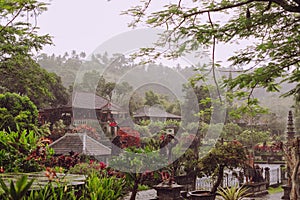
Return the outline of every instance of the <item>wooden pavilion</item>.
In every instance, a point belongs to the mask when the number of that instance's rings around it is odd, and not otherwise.
[[[59,107],[53,108],[47,108],[39,111],[39,120],[42,125],[48,122],[51,124],[63,119],[63,123],[67,126],[71,126],[76,127],[76,126],[85,124],[92,125],[101,125],[104,131],[110,132],[110,128],[109,124],[116,118],[125,118],[125,114],[119,106],[95,94],[86,92],[75,92],[67,105],[63,105]]]
[[[181,120],[181,116],[176,115],[169,113],[165,111],[161,108],[157,107],[144,106],[144,107],[136,111],[136,112],[133,116],[134,119],[136,123],[139,123],[144,120],[161,121],[165,121],[170,120],[179,121]]]

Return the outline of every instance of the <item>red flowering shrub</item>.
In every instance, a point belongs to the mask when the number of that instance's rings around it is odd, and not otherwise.
[[[114,171],[114,170],[106,165],[106,163],[102,162],[98,162],[94,160],[90,160],[90,162],[88,163],[79,163],[69,169],[68,173],[78,174],[82,174],[88,176],[92,175],[90,174],[95,174],[98,176],[99,176],[103,175],[108,177],[110,176],[114,176],[120,178],[124,178],[125,175],[121,172]]]
[[[50,163],[46,163],[49,165],[50,164],[50,167],[62,167],[68,170],[69,169],[72,167],[73,167],[81,161],[80,156],[78,153],[72,153],[69,155],[64,155],[56,156],[52,156],[50,160],[51,160]]]
[[[67,170],[79,163],[80,163],[81,159],[81,157],[78,153],[74,153],[70,152],[70,155],[65,155],[55,156],[51,155],[46,147],[37,147],[37,149],[30,154],[26,159],[28,161],[33,160],[37,162],[38,162],[39,165],[43,167],[62,167]]]
[[[137,131],[130,128],[122,128],[118,130],[117,135],[121,137],[120,138],[122,146],[121,148],[133,147],[139,147],[141,146],[140,135]]]

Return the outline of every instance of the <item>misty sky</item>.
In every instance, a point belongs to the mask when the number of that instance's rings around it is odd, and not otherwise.
[[[49,33],[53,38],[54,46],[45,46],[43,52],[50,54],[62,54],[67,51],[68,52],[75,50],[78,52],[84,51],[88,56],[100,45],[111,39],[113,37],[133,29],[127,27],[132,18],[124,15],[120,15],[121,11],[125,10],[139,1],[119,0],[89,0],[85,1],[73,0],[52,0],[51,4],[48,8],[48,11],[44,12],[38,19],[38,25],[40,28],[40,32],[44,34]],[[236,45],[229,45],[225,46],[217,46],[216,53],[216,59],[225,61],[227,57],[233,54],[233,51],[238,49]],[[152,1],[155,3],[151,8],[153,10],[159,10],[165,1]]]
[[[129,30],[131,29],[126,26],[130,20],[129,16],[120,15],[120,11],[128,9],[128,1],[113,0],[109,2],[105,0],[89,0],[85,1],[73,0],[53,0],[48,8],[48,10],[41,15],[38,20],[38,25],[40,28],[40,32],[44,34],[47,33],[54,37],[53,40],[55,46],[48,46],[44,48],[44,52],[49,53],[62,54],[67,51],[69,52],[72,50],[83,51],[89,54],[99,45],[113,36]]]

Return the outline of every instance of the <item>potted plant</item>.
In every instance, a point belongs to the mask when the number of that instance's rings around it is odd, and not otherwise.
[[[178,145],[174,148],[172,153],[175,155],[180,155],[183,150],[184,150],[184,152],[179,158],[174,161],[172,165],[174,172],[175,177],[175,182],[181,185],[184,185],[186,191],[193,190],[195,189],[195,185],[197,176],[198,166],[198,139],[195,135],[191,134],[187,134],[189,135],[182,135],[179,140],[180,141]]]
[[[193,191],[189,192],[190,199],[214,199],[216,194],[217,190],[221,183],[223,178],[225,169],[234,169],[243,166],[247,158],[246,155],[246,151],[243,147],[241,143],[237,141],[224,142],[219,141],[216,144],[207,155],[200,159],[198,164],[199,170],[199,176],[209,176],[215,180],[212,189],[209,191]],[[211,198],[200,198],[205,195],[207,196],[211,196]]]
[[[196,170],[198,162],[197,157],[191,149],[187,149],[185,153],[179,158],[173,162],[172,166],[174,169],[175,178],[179,178],[177,179],[183,180],[183,177],[191,177],[194,175],[196,175]],[[179,184],[181,184],[180,182]]]

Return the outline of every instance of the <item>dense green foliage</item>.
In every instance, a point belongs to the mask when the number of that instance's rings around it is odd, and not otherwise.
[[[23,199],[26,200],[77,200],[79,197],[76,195],[81,192],[78,191],[78,190],[73,187],[67,186],[66,184],[62,183],[55,183],[49,182],[48,184],[43,187],[41,187],[37,190],[31,190],[29,195],[28,195]]]
[[[47,3],[33,0],[10,0],[0,2],[0,68],[0,92],[15,92],[22,95],[26,95],[40,108],[44,106],[54,106],[65,103],[68,99],[66,91],[61,84],[60,78],[54,74],[49,73],[43,69],[32,59],[34,54],[47,44],[51,44],[51,39],[49,35],[38,36],[36,24],[37,16],[46,10]]]
[[[100,73],[94,70],[93,71],[89,71],[84,74],[81,82],[74,85],[74,90],[79,91],[91,92],[97,94],[97,95],[109,100],[111,100],[112,97],[112,93],[116,85],[114,82],[110,82],[106,80],[105,79]]]
[[[123,196],[123,191],[125,183],[126,183],[124,179],[118,178],[114,176],[110,177],[105,176],[103,175],[99,177],[94,174],[93,174],[88,177],[86,185],[85,184],[86,189],[84,190],[85,194],[84,195],[84,199],[97,200],[105,200],[107,199],[116,200]]]
[[[47,9],[47,4],[44,2],[33,0],[9,0],[5,1],[1,1],[0,4],[0,58],[1,63],[11,60],[16,60],[21,57],[23,58],[27,58],[33,55],[33,51],[37,51],[42,49],[43,45],[51,43],[51,39],[49,35],[43,35],[41,36],[37,34],[37,29],[36,24],[37,16]]]
[[[4,131],[0,131],[0,166],[2,166],[6,172],[27,172],[40,171],[43,167],[39,165],[38,161],[33,159],[28,159],[30,153],[35,150],[39,144],[39,136],[35,132],[31,131],[27,132],[25,129],[24,131],[14,132],[12,131],[8,132]]]
[[[109,176],[103,175],[99,176],[94,174],[90,174],[87,178],[84,186],[79,189],[67,184],[64,179],[53,181],[55,182],[50,181],[46,184],[38,185],[40,183],[34,183],[40,180],[33,179],[29,180],[26,175],[23,175],[15,181],[9,179],[9,186],[6,185],[7,180],[0,179],[0,199],[17,200],[69,200],[82,199],[95,200],[110,199],[114,200],[118,199],[124,195],[124,186],[125,182],[124,179],[118,178],[115,176]]]
[[[39,108],[47,106],[55,106],[67,103],[68,99],[68,95],[66,89],[62,85],[61,79],[56,74],[47,72],[46,70],[41,68],[35,61],[30,58],[24,58],[19,56],[14,58],[9,59],[5,62],[1,62],[0,67],[0,80],[1,88],[2,92],[8,91],[18,93],[22,95],[27,95]]]
[[[200,101],[199,108],[201,112],[199,117],[207,123],[210,119],[210,115],[213,110],[210,107],[212,98],[217,98],[209,95],[215,93],[216,88],[211,86],[200,86],[195,83],[194,91],[185,89],[185,102],[181,102],[162,88],[152,84],[151,87],[144,87],[137,89],[133,93],[133,85],[139,85],[144,81],[150,80],[149,77],[159,77],[163,71],[169,74],[167,81],[169,85],[177,81],[177,76],[173,76],[174,71],[187,79],[198,74],[200,68],[193,66],[188,67],[178,66],[174,68],[169,68],[165,66],[152,64],[138,67],[134,64],[129,62],[123,55],[119,55],[120,59],[118,60],[116,55],[111,56],[107,54],[100,55],[96,54],[89,60],[84,60],[83,53],[77,53],[73,51],[62,55],[49,55],[43,54],[38,57],[38,63],[48,71],[54,72],[60,76],[65,87],[73,86],[76,77],[76,86],[78,90],[89,91],[95,91],[95,88],[102,78],[99,76],[102,75],[105,79],[105,83],[113,83],[128,71],[128,76],[113,88],[112,101],[119,105],[128,107],[129,101],[129,110],[131,114],[145,105],[145,92],[152,90],[155,95],[159,97],[159,101],[166,111],[178,115],[182,114],[182,109],[190,110],[190,104],[197,103],[188,98],[193,92]],[[268,94],[262,89],[258,89],[254,92],[254,96],[258,98],[264,107],[269,108],[270,112],[277,114],[271,119],[267,119],[269,122],[274,124],[273,128],[282,129],[278,124],[285,124],[286,111],[293,103],[291,98],[279,98],[279,94]],[[107,74],[103,73],[107,64],[114,61],[114,59],[119,61],[112,66],[109,65],[112,72]],[[244,109],[240,109],[233,114],[234,118],[239,117],[244,121],[244,117],[240,115]],[[220,68],[220,74],[223,76],[228,76],[228,70],[224,68]],[[240,102],[234,102],[228,111],[236,110]],[[291,90],[292,86],[288,84],[283,84],[282,87],[283,91]],[[179,93],[183,87],[176,87],[171,90]],[[187,122],[196,112],[195,110],[191,115],[184,116]],[[239,72],[232,72],[233,77],[237,76]],[[231,98],[238,95],[228,94]],[[232,122],[233,117],[226,121]],[[208,74],[206,78],[213,77]],[[203,72],[209,72],[208,68]],[[131,74],[132,70],[136,73]],[[92,88],[90,83],[94,85]],[[105,93],[104,97],[108,97]],[[81,87],[85,85],[87,87]],[[276,120],[276,123],[272,123]]]
[[[269,140],[270,137],[270,133],[265,131],[257,131],[245,130],[237,137],[238,139],[243,145],[248,147],[251,148],[256,144],[261,143],[263,143]]]
[[[159,151],[153,151],[149,145],[144,148],[128,148],[123,151],[119,156],[113,157],[110,161],[110,166],[116,170],[124,172],[129,183],[132,183],[131,189],[132,193],[130,199],[130,200],[134,200],[136,196],[138,190],[138,186],[141,182],[145,176],[145,172],[150,172],[157,169],[160,169],[166,166],[168,161],[159,154]]]
[[[233,142],[226,142],[222,143],[220,142],[216,143],[216,146],[206,155],[202,158],[200,160],[198,166],[199,164],[199,169],[200,175],[211,176],[216,178],[216,180],[212,189],[212,192],[216,192],[218,187],[220,184],[224,174],[224,170],[227,168],[228,169],[232,169],[244,166],[246,159],[247,161],[246,152],[242,144],[236,141],[231,141]]]
[[[0,95],[0,130],[4,130],[2,129],[16,131],[20,129],[21,130],[32,130],[37,128],[38,112],[37,108],[30,99],[26,96],[21,96],[15,93],[5,93]]]

